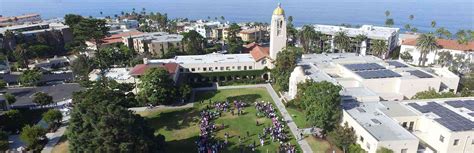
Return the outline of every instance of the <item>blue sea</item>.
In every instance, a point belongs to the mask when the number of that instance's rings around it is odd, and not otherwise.
[[[193,19],[205,19],[223,16],[228,20],[232,22],[245,22],[250,21],[269,22],[272,11],[280,1],[288,16],[293,16],[295,25],[300,26],[307,24],[341,24],[343,23],[355,25],[369,24],[378,25],[383,25],[386,18],[384,12],[388,9],[391,13],[390,17],[395,19],[395,26],[401,28],[408,23],[416,27],[421,31],[432,31],[431,24],[432,19],[436,21],[438,27],[445,27],[453,33],[461,29],[474,29],[474,0],[0,0],[0,15],[9,16],[30,13],[37,13],[41,14],[43,18],[51,18],[62,17],[66,14],[71,13],[97,17],[103,12],[103,16],[110,15],[119,14],[123,11],[131,11],[134,7],[138,13],[144,8],[148,11],[166,13],[171,17],[179,17]],[[416,17],[411,22],[407,17],[412,14]]]

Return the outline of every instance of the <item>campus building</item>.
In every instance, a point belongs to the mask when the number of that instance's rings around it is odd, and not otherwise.
[[[444,153],[469,153],[474,151],[474,120],[473,116],[474,112],[474,97],[467,97],[463,98],[455,98],[399,101],[373,102],[362,103],[354,102],[344,103],[343,118],[343,123],[348,123],[348,125],[354,129],[357,137],[357,142],[364,149],[371,153],[375,153],[377,148],[384,147],[399,153],[431,152]]]
[[[474,64],[474,41],[469,42],[466,44],[460,44],[455,40],[441,39],[437,39],[437,44],[439,49],[433,51],[428,53],[425,65],[438,64],[437,61],[440,57],[440,53],[444,52],[448,52],[451,56],[453,60],[458,59],[456,60],[467,61]],[[420,50],[416,46],[417,42],[416,38],[411,38],[403,40],[401,47],[400,53],[408,52],[412,57],[412,59],[406,61],[412,64],[417,64],[420,60]]]
[[[8,48],[12,50],[16,47],[16,39],[10,40],[3,39],[7,31],[12,31],[17,37],[20,32],[26,41],[31,42],[37,42],[37,36],[40,35],[50,36],[55,41],[60,41],[57,43],[64,44],[68,42],[72,41],[72,32],[68,26],[58,22],[49,23],[44,21],[43,23],[31,24],[26,24],[7,27],[0,28],[0,48]],[[60,38],[55,38],[58,37]]]
[[[371,44],[371,40],[381,40],[386,41],[387,47],[387,54],[398,46],[398,42],[399,28],[382,27],[370,25],[363,25],[359,28],[350,28],[342,26],[326,25],[313,25],[314,29],[319,32],[329,37],[329,43],[331,51],[333,51],[338,48],[336,48],[334,42],[334,36],[339,32],[345,32],[350,38],[354,38],[359,35],[363,35],[367,37],[367,40],[362,42],[357,45],[360,50],[360,54],[364,55],[371,54],[370,48]],[[355,44],[355,41],[351,42]]]
[[[27,14],[23,15],[17,16],[4,17],[0,16],[0,27],[2,26],[6,26],[18,24],[27,23],[39,22],[42,20],[39,14]]]
[[[137,30],[125,30],[127,31],[123,31],[115,33],[114,33],[106,37],[101,40],[101,47],[113,46],[114,45],[118,44],[123,43],[123,38],[126,37],[130,37],[145,34]],[[90,50],[96,50],[97,48],[96,42],[94,41],[87,41],[85,42],[88,47],[86,47]]]
[[[223,30],[224,30],[227,25],[220,23],[222,22],[214,21],[209,21],[199,20],[195,22],[188,25],[184,26],[184,32],[188,32],[192,30],[193,30],[200,34],[201,36],[205,38],[209,38],[216,39],[220,37],[223,38],[222,35]],[[220,31],[216,30],[218,29],[223,29]]]
[[[385,61],[374,56],[359,56],[354,53],[334,53],[332,54],[304,54],[290,77],[288,99],[294,99],[297,95],[297,86],[299,82],[303,82],[307,80],[320,81],[327,81],[337,85],[341,85],[343,88],[342,92],[343,100],[355,100],[363,102],[386,100],[401,100],[410,98],[419,92],[431,89],[438,91],[456,91],[458,87],[459,77],[445,68],[439,68],[423,69],[411,66],[400,61]]]
[[[164,32],[156,32],[152,33],[148,33],[137,35],[130,36],[126,36],[122,37],[122,42],[127,46],[134,49],[135,51],[139,53],[143,53],[147,52],[150,53],[155,56],[161,56],[167,53],[171,47],[173,47],[178,50],[180,51],[184,51],[184,45],[182,42],[183,36],[178,34],[171,34]]]
[[[260,42],[263,38],[264,40],[265,32],[262,28],[257,27],[255,28],[244,29],[239,32],[239,35],[242,40],[242,41],[247,42]]]

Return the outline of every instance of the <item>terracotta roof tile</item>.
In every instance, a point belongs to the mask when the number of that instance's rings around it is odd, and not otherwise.
[[[269,47],[263,47],[255,43],[252,43],[245,46],[245,47],[249,49],[250,49],[250,53],[256,62],[257,61],[258,61],[264,58],[269,57]]]
[[[111,35],[102,39],[103,43],[103,44],[107,44],[118,43],[122,42],[122,37],[129,36],[131,36],[143,34],[142,32],[138,31],[128,31],[130,32],[125,32]]]
[[[137,65],[133,68],[130,71],[130,75],[135,76],[143,75],[149,68],[160,67],[165,68],[171,76],[172,75],[173,75],[179,67],[180,66],[176,63],[162,63],[160,64],[141,64]]]
[[[437,39],[437,44],[443,49],[448,49],[464,51],[474,51],[474,41],[472,41],[467,44],[460,44],[455,40],[441,39]],[[405,39],[402,43],[402,45],[416,46],[416,39],[412,38],[410,39]]]

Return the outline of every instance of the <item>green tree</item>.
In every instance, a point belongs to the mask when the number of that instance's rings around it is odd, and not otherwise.
[[[413,99],[429,99],[442,98],[446,98],[457,97],[457,95],[452,92],[437,92],[435,89],[431,88],[430,89],[426,91],[422,91],[415,94],[412,98]]]
[[[230,25],[228,30],[227,45],[227,51],[230,53],[241,53],[243,49],[243,43],[242,39],[238,36],[238,34],[241,30],[241,28],[238,24],[234,23]]]
[[[437,24],[435,20],[432,20],[431,23],[431,27],[434,28],[435,28]]]
[[[185,45],[185,49],[186,53],[192,55],[196,55],[203,54],[204,52],[204,50],[205,38],[203,37],[197,32],[193,30],[190,30],[190,31],[186,33],[182,33],[183,37],[183,42]]]
[[[38,58],[43,57],[43,58],[49,56],[50,53],[49,52],[54,49],[50,47],[47,45],[40,44],[36,45],[33,45],[28,47],[29,56],[32,57]]]
[[[99,51],[100,46],[102,43],[102,39],[106,37],[108,33],[109,28],[106,25],[106,21],[104,20],[99,19],[87,18],[88,19],[83,19],[79,21],[75,26],[74,24],[73,31],[74,39],[84,42],[85,41],[93,41],[96,45],[96,50]]]
[[[189,85],[185,84],[184,85],[180,85],[178,89],[179,89],[179,94],[181,99],[185,100],[188,99],[192,91],[192,89]]]
[[[51,109],[49,110],[43,114],[43,120],[48,124],[49,128],[54,128],[59,126],[63,117],[62,113],[58,110],[54,109]]]
[[[395,23],[394,24],[394,19],[392,18],[387,18],[385,22],[385,25],[389,27],[392,27]]]
[[[439,52],[438,55],[438,60],[437,58],[436,63],[442,66],[442,67],[449,66],[450,66],[453,61],[453,57],[451,53],[447,51],[442,51],[444,52]]]
[[[473,35],[472,31],[460,30],[456,33],[457,40],[459,44],[467,44],[474,39],[474,35]]]
[[[408,31],[411,29],[411,25],[409,24],[405,24],[404,27],[405,30]]]
[[[0,90],[2,90],[6,88],[7,84],[4,80],[0,80]]]
[[[42,76],[42,73],[40,71],[36,70],[25,70],[19,77],[19,82],[24,86],[34,86],[38,84]]]
[[[391,14],[389,10],[386,10],[385,12],[385,16],[387,17],[391,16],[389,15]]]
[[[72,28],[76,27],[74,26],[76,25],[84,19],[82,16],[74,14],[66,14],[64,18],[65,22],[65,24],[71,27]]]
[[[412,21],[413,20],[415,16],[413,15],[409,15],[409,20]]]
[[[405,51],[404,53],[403,51],[400,55],[400,57],[403,61],[407,62],[408,61],[412,61],[413,59],[413,57],[409,52]]]
[[[350,145],[355,144],[356,140],[357,139],[354,131],[348,126],[347,121],[344,125],[344,126],[337,125],[335,129],[333,131],[329,132],[328,137],[329,141],[336,146],[341,149],[345,152]]]
[[[174,81],[170,77],[167,70],[160,68],[152,68],[147,70],[140,80],[141,80],[140,84],[138,85],[140,89],[138,95],[142,101],[155,105],[164,104],[172,104],[175,100],[176,90],[174,86]]]
[[[147,122],[141,117],[128,110],[123,106],[129,99],[123,92],[114,90],[102,85],[98,85],[74,94],[73,99],[75,105],[72,110],[66,134],[69,142],[69,151],[72,152],[160,152],[158,144],[161,140],[155,139],[152,128],[149,128]]]
[[[27,45],[25,44],[18,44],[15,49],[14,53],[13,53],[15,58],[19,64],[22,68],[26,68],[28,64],[28,60],[30,57],[30,53],[27,48]]]
[[[377,149],[376,153],[394,153],[394,151],[390,149],[383,147],[379,147],[381,148]]]
[[[7,132],[0,130],[0,152],[4,152],[9,149],[9,139],[8,141],[9,134]]]
[[[296,66],[297,59],[301,56],[302,50],[301,48],[293,47],[287,47],[280,52],[278,53],[277,58],[275,61],[275,66],[271,73],[273,76],[274,82],[276,87],[278,91],[286,91],[288,90],[289,82],[289,78],[291,73],[294,69]]]
[[[439,27],[441,28],[436,29],[435,33],[437,34],[439,38],[451,39],[452,35],[451,32],[443,27]]]
[[[345,31],[340,31],[342,32],[337,32],[334,37],[334,43],[336,48],[340,50],[342,50],[343,53],[350,49],[351,45],[351,41],[350,38]]]
[[[41,151],[43,147],[47,142],[47,138],[46,135],[47,131],[44,129],[37,125],[32,126],[28,125],[26,125],[26,126],[22,128],[22,132],[20,134],[20,139],[27,144],[27,149],[32,151],[34,152]]]
[[[354,47],[357,48],[357,53],[361,53],[361,50],[362,42],[367,41],[368,37],[366,35],[362,34],[358,34],[358,36],[357,34],[355,38],[354,36],[355,43],[356,43]]]
[[[312,53],[312,51],[316,48],[314,48],[317,44],[317,40],[319,39],[322,34],[315,31],[313,27],[309,25],[305,25],[299,33],[299,39],[304,52],[305,53]]]
[[[372,52],[372,54],[376,56],[385,58],[385,56],[383,56],[387,53],[388,47],[385,40],[373,40],[371,48]]]
[[[348,153],[365,153],[367,152],[363,149],[361,147],[359,144],[353,144],[349,145],[349,146],[347,150]]]
[[[12,104],[16,102],[16,98],[13,94],[9,93],[7,93],[3,96],[5,96],[5,99],[8,104]]]
[[[77,79],[80,81],[89,80],[89,73],[93,70],[94,66],[93,61],[88,57],[84,55],[78,55],[76,60],[74,60],[71,64],[71,68],[74,75],[76,79]]]
[[[306,116],[306,120],[311,124],[322,129],[326,132],[332,131],[336,125],[339,121],[342,114],[340,106],[340,93],[341,87],[326,81],[318,82],[309,81],[298,85],[302,88],[298,88],[298,96],[300,108],[303,108]]]
[[[426,58],[429,53],[438,49],[438,45],[436,39],[436,37],[431,34],[422,34],[415,40],[417,40],[416,45],[417,49],[420,50],[420,54],[419,61],[418,65],[421,66],[425,66],[425,65],[427,58]]]
[[[45,105],[52,104],[53,102],[53,97],[47,94],[47,93],[42,92],[38,92],[33,95],[33,102],[38,104],[41,105]]]

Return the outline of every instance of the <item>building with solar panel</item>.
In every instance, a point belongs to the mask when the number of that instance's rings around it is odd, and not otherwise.
[[[361,147],[370,152],[375,152],[373,148],[377,148],[381,146],[389,148],[396,152],[425,152],[448,153],[470,153],[474,152],[474,97],[465,97],[463,98],[452,98],[438,99],[397,101],[373,102],[361,103],[356,102],[350,103],[344,103],[343,122],[347,122],[349,126],[353,127],[357,136],[357,142]],[[414,137],[422,143],[412,141]]]
[[[423,91],[434,89],[441,92],[446,91],[454,91],[458,88],[459,78],[458,76],[446,69],[440,68],[434,68],[427,70],[411,66],[401,61],[385,61],[373,56],[358,56],[354,53],[336,53],[332,54],[304,54],[298,62],[298,66],[290,76],[289,91],[286,97],[290,99],[296,98],[297,84],[309,79],[315,81],[328,81],[343,87],[341,95],[343,95],[343,100],[354,100],[364,102],[409,99],[417,93]]]

